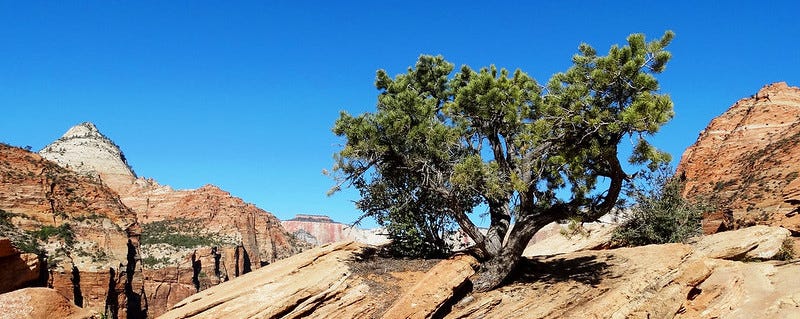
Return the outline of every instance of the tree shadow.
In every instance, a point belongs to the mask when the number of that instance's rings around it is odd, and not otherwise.
[[[613,258],[613,256],[605,256],[602,260],[598,260],[598,256],[582,256],[573,258],[556,258],[552,257],[544,258],[522,258],[519,264],[509,278],[511,282],[520,283],[532,283],[537,282],[552,283],[570,281],[574,281],[594,286],[600,283],[605,275],[608,274],[608,260]]]

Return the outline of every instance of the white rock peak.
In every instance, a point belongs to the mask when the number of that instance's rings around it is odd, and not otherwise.
[[[127,162],[123,153],[115,143],[100,132],[94,124],[89,122],[84,122],[72,127],[60,138],[47,146],[39,152],[41,156],[56,163],[60,166],[81,173],[99,177],[108,184],[129,184],[137,177]]]
[[[84,122],[70,128],[61,138],[62,139],[77,138],[82,137],[86,137],[107,138],[101,134],[94,124],[90,122]]]

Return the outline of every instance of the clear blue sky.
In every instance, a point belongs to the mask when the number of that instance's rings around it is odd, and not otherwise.
[[[778,81],[800,86],[800,1],[703,2],[699,1],[574,1],[454,2],[402,1],[336,2],[265,1],[253,2],[169,1],[0,1],[0,142],[40,149],[79,122],[90,121],[122,147],[136,173],[176,188],[196,188],[210,182],[287,220],[297,213],[325,213],[342,222],[352,222],[358,214],[351,201],[358,195],[352,190],[329,198],[324,195],[333,182],[320,171],[332,166],[332,155],[342,142],[329,131],[340,110],[356,114],[374,110],[376,92],[373,85],[375,71],[381,67],[393,74],[402,73],[421,54],[441,54],[456,65],[467,64],[475,68],[491,64],[512,69],[520,68],[544,83],[552,73],[567,69],[578,45],[585,41],[604,53],[613,43],[623,43],[628,33],[641,32],[654,39],[670,28],[678,34],[669,49],[674,57],[660,80],[663,91],[672,95],[677,115],[654,140],[657,145],[673,154],[675,162],[708,123],[738,99],[755,93],[763,85]]]

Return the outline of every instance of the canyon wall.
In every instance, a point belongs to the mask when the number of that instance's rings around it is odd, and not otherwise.
[[[704,233],[710,233],[758,224],[771,225],[784,227],[800,236],[800,178],[800,89],[781,82],[765,86],[752,96],[738,101],[725,112],[712,120],[706,129],[701,132],[697,140],[682,156],[676,174],[686,180],[685,195],[694,198],[702,198],[710,200],[718,205],[718,209],[704,217]]]

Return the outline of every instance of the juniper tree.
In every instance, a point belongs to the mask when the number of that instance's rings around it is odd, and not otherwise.
[[[518,263],[522,252],[536,231],[551,222],[570,219],[595,220],[611,211],[618,203],[623,184],[629,177],[623,169],[618,146],[626,138],[636,143],[628,162],[635,165],[646,165],[652,169],[669,160],[669,155],[655,148],[646,140],[674,115],[669,95],[661,93],[655,75],[663,71],[671,56],[665,49],[674,36],[669,30],[658,40],[646,42],[643,34],[631,34],[624,46],[612,46],[606,55],[600,55],[589,45],[581,44],[569,70],[555,75],[543,86],[519,69],[513,72],[492,66],[474,70],[465,65],[453,74],[454,66],[439,56],[421,56],[413,68],[391,79],[384,70],[378,70],[375,84],[379,92],[376,112],[353,116],[343,112],[334,126],[333,132],[345,139],[344,148],[335,155],[334,171],[339,185],[350,184],[360,191],[361,199],[356,203],[366,216],[373,216],[386,223],[397,221],[412,225],[434,241],[440,240],[441,228],[427,226],[432,221],[444,224],[453,220],[476,244],[473,250],[482,262],[481,269],[473,280],[476,290],[487,290],[498,286]],[[488,233],[482,234],[468,216],[481,204],[487,206],[490,219]]]

